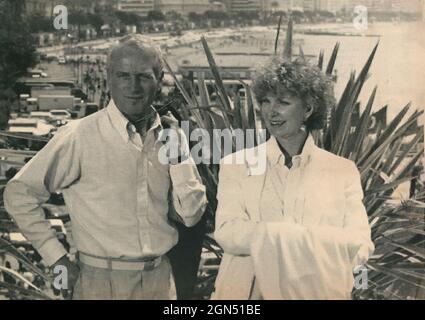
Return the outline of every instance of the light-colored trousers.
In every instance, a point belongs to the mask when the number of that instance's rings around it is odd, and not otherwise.
[[[175,287],[170,264],[166,257],[157,268],[149,271],[141,271],[113,270],[94,267],[79,262],[80,272],[78,280],[74,288],[73,297],[74,300],[165,300],[176,299]]]

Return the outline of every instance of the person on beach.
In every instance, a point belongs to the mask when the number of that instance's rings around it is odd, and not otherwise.
[[[165,254],[178,242],[178,234],[168,215],[170,205],[179,214],[175,218],[180,220],[187,226],[193,226],[200,220],[206,205],[205,189],[190,153],[182,130],[178,128],[178,121],[169,114],[161,117],[151,105],[160,90],[163,73],[161,52],[147,40],[133,35],[122,40],[109,54],[107,67],[108,81],[112,99],[105,109],[61,128],[48,144],[27,163],[7,185],[4,196],[6,209],[16,221],[22,231],[49,266],[66,268],[67,280],[63,289],[73,289],[73,299],[175,299],[174,283],[169,262]],[[78,250],[78,264],[70,261],[66,251],[55,235],[44,215],[41,205],[47,201],[52,193],[61,191],[71,218],[73,240]],[[165,145],[159,138],[163,129],[163,125],[180,135],[178,153],[167,164],[159,160],[158,152]]]
[[[327,118],[327,112],[334,102],[332,81],[320,69],[299,58],[291,61],[275,61],[258,71],[253,81],[253,90],[260,107],[262,120],[271,136],[261,151],[259,146],[257,152],[266,151],[266,169],[263,174],[251,175],[248,164],[229,164],[232,157],[238,158],[238,152],[223,159],[220,168],[218,188],[215,239],[224,250],[224,254],[216,281],[214,299],[349,299],[354,283],[353,273],[365,263],[374,249],[366,211],[362,202],[363,194],[359,172],[353,162],[330,153],[316,146],[312,131],[323,128]]]

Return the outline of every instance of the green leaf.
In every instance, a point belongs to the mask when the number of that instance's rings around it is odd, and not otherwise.
[[[201,42],[203,46],[210,68],[211,71],[218,89],[219,95],[223,102],[226,111],[232,111],[228,97],[217,65],[214,58],[212,53],[205,38],[206,37],[201,37]]]
[[[356,138],[353,145],[349,158],[354,161],[357,160],[365,139],[367,135],[370,123],[370,115],[373,104],[377,91],[377,87],[375,86],[366,106],[366,107],[360,118],[359,123],[355,131],[354,135]]]
[[[320,50],[318,60],[318,68],[321,70],[323,70],[324,55],[324,51],[322,50]]]
[[[283,54],[283,59],[289,61],[292,59],[293,36],[293,23],[292,16],[290,16],[288,23],[286,35],[285,44]]]
[[[326,73],[327,75],[331,76],[333,72],[337,56],[339,50],[340,44],[341,43],[337,42],[334,48],[331,56],[328,63]]]

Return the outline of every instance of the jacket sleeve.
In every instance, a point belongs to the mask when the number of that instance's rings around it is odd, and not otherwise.
[[[371,239],[371,228],[369,224],[368,217],[363,201],[363,193],[359,171],[354,163],[351,161],[347,171],[347,178],[345,184],[345,189],[346,209],[344,213],[344,229],[348,229],[346,233],[349,234],[349,239],[351,244],[355,246],[351,248],[354,251],[352,261],[353,266],[357,266],[365,263],[373,252],[375,247]]]
[[[49,266],[53,264],[67,252],[55,236],[55,232],[51,227],[49,221],[46,220],[44,211],[41,206],[49,199],[51,193],[56,192],[68,187],[78,179],[80,174],[79,155],[78,145],[75,138],[72,128],[63,127],[55,136],[52,140],[29,161],[8,183],[5,189],[4,196],[5,207],[7,211],[15,220],[24,236],[28,239],[46,262]]]
[[[371,232],[365,208],[362,202],[363,193],[357,168],[352,162],[349,166],[345,167],[344,188],[345,205],[344,212],[344,225],[340,227],[322,225],[312,226],[281,222],[262,223],[254,232],[255,236],[251,246],[251,255],[253,259],[257,277],[263,290],[274,294],[269,297],[299,298],[304,297],[315,299],[325,296],[331,298],[347,296],[353,285],[352,272],[356,267],[366,262],[374,248],[371,238]],[[289,284],[299,283],[291,288],[292,292],[288,291]],[[275,271],[280,273],[280,278],[271,275]],[[278,284],[287,283],[286,287]]]
[[[190,156],[187,160],[179,164],[173,165],[170,166],[170,173],[172,184],[172,199],[174,208],[185,225],[188,227],[194,226],[201,218],[205,210],[207,204],[206,189],[202,182],[196,166],[192,158]]]
[[[216,227],[214,235],[215,239],[223,249],[225,253],[236,255],[249,255],[250,245],[251,239],[257,222],[251,220],[247,210],[242,191],[242,179],[244,178],[242,170],[243,165],[226,164],[226,160],[221,160],[217,195],[218,205],[216,212]]]
[[[371,229],[369,225],[367,213],[362,201],[363,197],[363,191],[361,186],[360,175],[354,163],[350,162],[345,168],[344,188],[345,208],[343,209],[344,221],[343,228],[339,227],[323,225],[312,226],[296,225],[289,223],[265,223],[280,225],[282,236],[289,245],[302,244],[304,251],[313,253],[317,248],[317,244],[323,245],[322,248],[330,248],[321,252],[326,253],[322,256],[331,259],[347,254],[348,262],[353,268],[366,262],[374,250],[374,245],[371,239]],[[285,230],[291,227],[291,232]],[[298,232],[294,232],[295,228]]]

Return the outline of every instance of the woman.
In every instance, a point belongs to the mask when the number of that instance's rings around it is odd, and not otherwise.
[[[253,90],[259,104],[263,122],[271,135],[264,148],[257,147],[256,153],[265,150],[267,162],[264,174],[252,175],[248,164],[229,164],[229,159],[224,158],[220,170],[215,238],[225,251],[216,283],[215,299],[349,299],[354,283],[353,271],[366,261],[373,250],[367,216],[362,200],[363,195],[359,173],[354,163],[317,147],[311,135],[312,130],[321,129],[326,121],[327,113],[334,100],[331,80],[316,67],[311,66],[304,60],[299,59],[291,62],[273,63],[259,72],[253,83]]]

